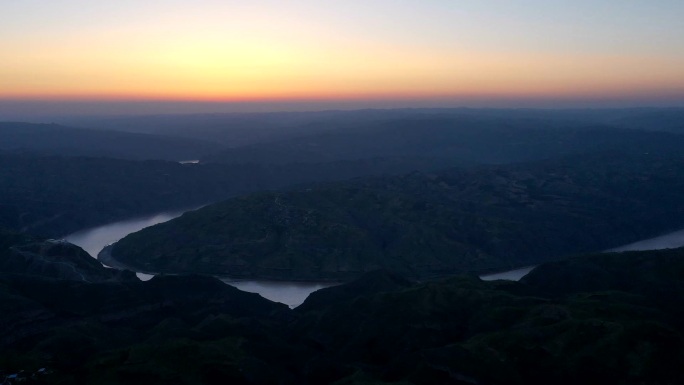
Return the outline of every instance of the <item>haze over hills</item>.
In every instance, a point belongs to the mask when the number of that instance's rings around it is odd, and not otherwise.
[[[630,154],[677,154],[684,145],[684,136],[672,133],[592,126],[570,126],[525,119],[505,119],[498,114],[524,114],[524,112],[486,111],[495,118],[434,117],[443,112],[422,111],[426,117],[384,121],[386,115],[407,113],[415,117],[415,111],[361,111],[359,117],[352,113],[342,113],[346,122],[297,134],[284,128],[283,135],[294,135],[289,139],[270,139],[265,142],[228,149],[221,144],[211,144],[193,139],[73,128],[51,125],[0,124],[0,136],[6,136],[0,147],[8,150],[0,159],[3,165],[0,172],[5,183],[0,186],[0,223],[10,228],[54,236],[60,236],[85,227],[170,209],[185,209],[253,191],[288,188],[300,184],[340,180],[363,176],[395,175],[418,171],[433,171],[453,167],[554,158],[574,154],[613,151]],[[207,164],[187,166],[157,161],[136,162],[101,158],[107,156],[136,159],[167,156],[175,160],[196,155]],[[216,132],[232,132],[227,126]],[[327,119],[336,114],[321,113]],[[87,154],[92,158],[80,158],[80,154]],[[57,153],[59,157],[45,156]]]
[[[684,132],[681,121],[684,117],[684,108],[586,109],[488,109],[466,108],[409,108],[405,109],[330,110],[326,111],[210,114],[176,114],[133,116],[84,116],[80,117],[56,116],[50,120],[71,126],[191,138],[209,141],[231,147],[237,147],[261,143],[278,141],[344,129],[355,129],[362,126],[381,125],[403,120],[438,120],[476,122],[489,126],[496,125],[503,126],[510,125],[538,129],[600,126],[675,132]]]
[[[64,122],[83,126],[159,135],[169,135],[211,142],[223,147],[222,151],[207,152],[200,157],[203,161],[229,163],[274,163],[315,162],[382,157],[418,157],[439,158],[446,165],[481,163],[502,163],[547,158],[572,153],[618,149],[624,151],[630,148],[636,151],[640,141],[669,140],[667,136],[638,137],[639,133],[627,133],[623,139],[617,138],[618,131],[624,129],[678,133],[684,132],[681,122],[684,115],[683,109],[593,109],[557,110],[509,109],[397,109],[381,110],[258,113],[244,114],[219,114],[62,118]]]
[[[439,117],[427,116],[422,118],[410,118],[364,123],[357,126],[336,129],[291,139],[251,145],[220,151],[202,161],[235,164],[261,163],[270,164],[297,163],[313,163],[370,158],[416,158],[431,159],[448,167],[452,165],[497,164],[561,157],[565,155],[609,151],[640,154],[645,152],[678,153],[684,143],[684,137],[674,133],[628,129],[604,126],[571,125],[567,127],[541,121]]]
[[[213,152],[218,151],[221,147],[211,142],[194,139],[107,130],[99,130],[69,127],[52,124],[36,124],[9,122],[0,122],[0,151],[20,153],[32,153],[44,155],[80,156],[101,157],[136,160],[149,160],[158,159],[176,161],[197,159]]]
[[[630,133],[622,140],[613,135],[622,129],[627,129],[681,133],[682,109],[557,110],[400,109],[383,110],[262,113],[258,114],[212,114],[127,117],[99,117],[63,118],[66,123],[79,125],[83,128],[43,124],[0,123],[0,150],[35,152],[41,154],[109,157],[139,160],[151,159],[180,160],[198,159],[226,163],[266,163],[321,162],[367,158],[406,157],[439,158],[447,166],[475,163],[501,163],[559,156],[570,153],[632,148],[640,141],[668,140],[666,136],[635,138],[639,133]]]

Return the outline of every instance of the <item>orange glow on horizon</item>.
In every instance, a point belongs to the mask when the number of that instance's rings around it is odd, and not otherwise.
[[[16,54],[4,58],[0,70],[0,99],[99,100],[181,100],[228,102],[279,100],[373,100],[522,98],[618,98],[645,95],[684,95],[684,58],[655,57],[631,54],[509,52],[477,51],[465,48],[446,50],[373,41],[317,40],[283,40],[275,36],[254,35],[237,39],[226,39],[226,33],[183,34],[173,29],[150,32],[133,27],[104,36],[76,35],[65,41],[39,50],[17,45],[8,47]]]
[[[220,101],[374,99],[521,97],[546,97],[569,98],[644,95],[660,92],[677,93],[684,91],[684,80],[680,74],[684,63],[640,57],[504,54],[462,52],[445,55],[433,52],[406,52],[386,47],[352,52],[316,52],[302,51],[297,54],[269,54],[265,52],[230,56],[184,52],[159,52],[148,57],[140,56],[132,63],[116,60],[72,57],[68,55],[53,57],[49,55],[26,60],[7,60],[4,65],[4,73],[0,80],[0,98],[31,99],[183,100]],[[182,59],[185,55],[195,56],[192,60]],[[297,56],[299,60],[290,60],[291,55]]]
[[[644,4],[622,17],[594,17],[596,5],[552,4],[531,7],[513,6],[502,0],[497,7],[489,2],[365,2],[353,0],[331,4],[304,0],[285,5],[274,0],[241,4],[220,1],[192,2],[177,0],[169,2],[87,2],[83,0],[68,0],[35,6],[26,2],[9,2],[0,6],[0,14],[8,16],[0,26],[0,100],[147,100],[225,102],[371,100],[409,100],[565,99],[684,98],[684,51],[679,41],[681,24],[673,10]],[[626,8],[616,2],[605,9],[622,13]]]

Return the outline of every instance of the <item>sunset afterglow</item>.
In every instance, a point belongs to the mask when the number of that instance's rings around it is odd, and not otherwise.
[[[514,99],[518,98],[597,99],[651,98],[679,103],[684,99],[684,46],[678,42],[684,31],[679,15],[684,14],[684,3],[676,1],[605,1],[599,6],[595,2],[487,1],[346,1],[342,2],[298,1],[287,2],[267,1],[244,2],[220,1],[188,1],[112,2],[73,0],[46,3],[33,0],[0,3],[0,98],[7,100],[41,99],[170,100],[221,101],[375,99],[417,100],[459,98],[463,100]]]

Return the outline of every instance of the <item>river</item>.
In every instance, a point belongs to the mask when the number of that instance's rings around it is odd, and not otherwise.
[[[633,251],[656,250],[674,248],[684,247],[684,230],[680,230],[656,237],[605,250],[605,252],[618,252]],[[490,281],[495,280],[507,280],[518,281],[537,266],[530,266],[513,270],[480,276],[482,280]]]
[[[180,216],[187,210],[173,211],[112,223],[81,231],[68,235],[64,239],[83,248],[87,252],[94,257],[106,246],[117,241],[129,234],[150,226],[170,220]],[[291,282],[252,280],[237,280],[218,277],[224,282],[244,291],[258,293],[263,297],[273,301],[284,303],[291,307],[295,307],[303,303],[310,293],[334,284],[317,282]],[[608,252],[651,250],[680,247],[684,246],[684,229],[657,237],[606,250]],[[507,271],[479,276],[484,280],[510,280],[517,281],[533,270],[535,266],[530,266]],[[136,273],[141,280],[148,280],[152,278],[150,274]]]
[[[71,243],[79,246],[89,253],[92,257],[96,258],[99,252],[106,246],[119,240],[129,234],[140,230],[146,227],[165,222],[181,216],[186,210],[180,211],[171,211],[112,223],[80,231],[68,235],[64,239]]]
[[[187,210],[166,212],[108,224],[76,232],[63,238],[71,243],[79,246],[95,258],[104,247],[117,241],[129,234],[159,223],[165,222],[180,216]],[[314,282],[290,282],[255,280],[238,280],[218,277],[224,282],[244,291],[256,293],[267,299],[285,304],[293,308],[303,303],[311,292],[334,285],[328,282],[324,283]],[[141,273],[136,274],[142,280],[152,279],[152,275]]]

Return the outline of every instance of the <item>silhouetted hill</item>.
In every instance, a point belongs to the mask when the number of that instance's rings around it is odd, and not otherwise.
[[[684,282],[680,279],[684,271],[684,249],[667,249],[650,251],[636,251],[621,253],[608,253],[584,256],[545,264],[536,268],[522,279],[523,282],[537,288],[547,296],[561,296],[573,292],[595,292],[611,290],[619,290],[628,292],[637,291],[643,293],[649,293],[653,301],[672,300],[675,294],[684,290]]]
[[[678,367],[684,363],[684,345],[682,316],[684,267],[683,250],[664,252],[625,253],[606,257],[588,256],[564,262],[540,266],[536,275],[546,283],[560,277],[562,292],[549,293],[547,284],[531,278],[522,282],[483,282],[474,277],[459,277],[381,293],[371,290],[352,299],[346,298],[328,303],[324,310],[305,313],[292,327],[304,336],[304,341],[317,349],[318,360],[329,364],[328,372],[346,378],[345,383],[392,383],[403,380],[410,384],[561,384],[594,383],[653,384],[678,383],[684,379]],[[581,282],[581,271],[596,270],[598,265],[606,277],[620,276],[626,271],[641,272],[632,276],[632,283],[604,280],[599,290],[574,285],[563,287],[565,273]],[[320,291],[343,291],[345,285]],[[548,268],[555,272],[551,277],[543,277]]]
[[[53,279],[82,281],[91,283],[108,281],[129,280],[138,280],[132,272],[125,272],[106,268],[78,246],[61,241],[49,240],[5,230],[0,230],[0,274],[6,274]]]
[[[198,159],[212,152],[218,151],[222,147],[213,143],[190,138],[182,138],[136,133],[67,127],[53,124],[39,124],[0,122],[0,151],[23,152],[47,155],[82,156],[105,157],[138,160],[160,159],[178,161]]]
[[[411,277],[428,277],[467,271],[481,271],[524,266],[577,253],[603,250],[684,227],[684,170],[682,158],[652,155],[626,156],[615,153],[524,164],[464,169],[353,181],[281,193],[260,193],[215,204],[128,236],[114,245],[111,252],[114,259],[141,271],[164,272],[200,272],[272,279],[348,279],[379,268],[390,269]]]
[[[107,356],[112,349],[126,349],[138,343],[141,350],[145,344],[158,351],[156,345],[169,347],[161,349],[166,356],[176,347],[185,346],[185,338],[197,339],[196,345],[211,339],[210,345],[227,349],[221,356],[239,363],[244,353],[241,339],[246,337],[245,329],[254,334],[265,328],[259,324],[289,321],[292,313],[287,306],[268,301],[255,294],[242,292],[214,278],[197,276],[159,276],[147,282],[140,282],[133,273],[107,269],[77,247],[65,243],[41,240],[26,235],[2,231],[0,237],[0,369],[4,376],[20,369],[36,373],[39,367],[49,367],[49,371],[34,379],[51,383],[84,383],[83,374],[99,366],[109,367]],[[210,354],[182,358],[188,362],[196,359],[204,369],[217,360]],[[139,365],[135,352],[130,352],[132,365]],[[102,370],[97,370],[97,383],[104,381]],[[153,354],[143,354],[145,360],[160,359]],[[136,383],[134,375],[133,380],[113,379],[109,381]],[[174,344],[166,345],[169,338],[174,340]],[[116,359],[126,358],[116,352]]]
[[[0,370],[6,372],[48,370],[38,378],[47,383],[109,384],[162,383],[210,384],[225,383],[273,385],[316,384],[491,384],[516,385],[602,383],[662,385],[684,382],[681,366],[684,362],[684,324],[681,317],[684,306],[684,251],[678,250],[582,256],[567,262],[543,265],[523,282],[483,282],[476,277],[462,276],[426,283],[411,283],[391,272],[374,272],[347,284],[322,290],[316,295],[326,303],[294,311],[233,288],[213,278],[194,276],[163,276],[148,281],[92,283],[0,275]],[[549,293],[549,282],[567,276],[577,283]],[[588,286],[580,282],[585,271],[601,271],[601,277],[623,277],[627,280],[599,279],[601,286],[592,286],[598,276],[585,276]]]
[[[321,310],[327,307],[343,301],[351,300],[362,295],[367,295],[384,292],[397,291],[412,286],[412,282],[401,276],[392,272],[383,270],[376,271],[367,273],[355,280],[346,284],[331,287],[311,293],[304,302],[296,308],[297,311],[302,312]]]

